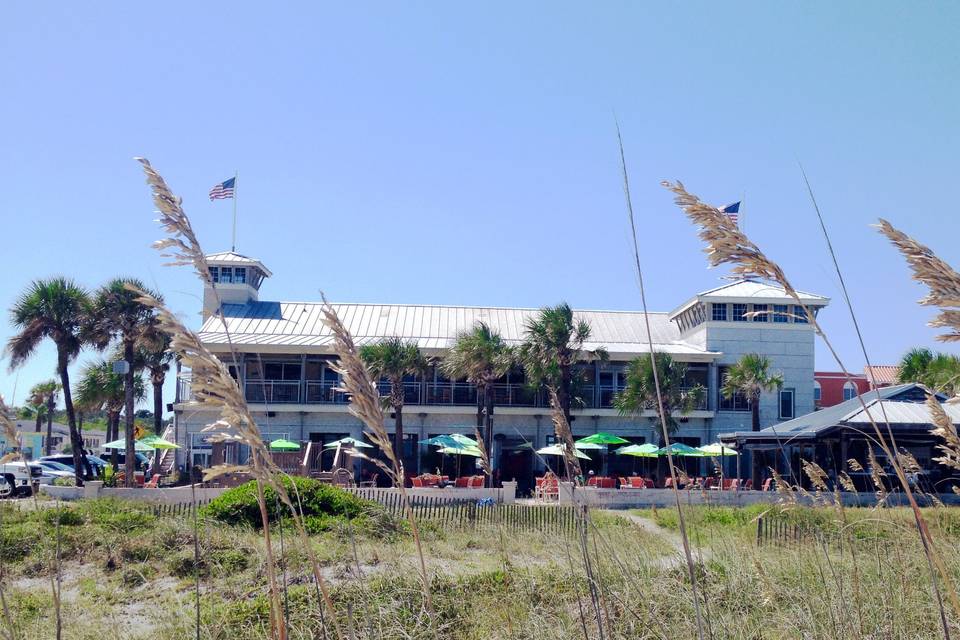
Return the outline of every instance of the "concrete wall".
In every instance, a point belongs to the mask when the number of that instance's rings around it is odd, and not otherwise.
[[[722,352],[717,365],[733,365],[743,354],[758,353],[770,359],[772,372],[782,372],[784,379],[784,388],[794,388],[795,417],[814,411],[814,332],[811,326],[795,324],[708,322],[706,326],[706,346],[709,350]],[[749,430],[751,426],[750,412],[718,411],[713,421],[714,434],[738,430]],[[760,402],[761,428],[782,422],[779,416],[779,393],[763,393]]]
[[[193,502],[194,494],[190,486],[158,489],[128,488],[106,488],[99,482],[87,482],[84,487],[73,487],[46,485],[40,485],[40,492],[53,498],[67,501],[81,499],[112,498],[156,504],[180,504]],[[206,488],[196,487],[195,496],[197,501],[207,501],[217,497],[228,489],[222,488]]]
[[[561,483],[559,497],[560,504],[581,504],[598,508],[645,508],[652,507],[662,508],[676,507],[673,489],[641,489],[633,490],[613,489],[575,488],[569,483]],[[754,504],[775,504],[783,501],[783,496],[777,492],[747,491],[712,491],[692,490],[681,492],[681,502],[685,505],[744,506]],[[872,507],[876,505],[876,493],[863,493],[841,492],[841,496],[845,506],[854,507]],[[895,492],[887,497],[885,506],[904,506],[908,504],[905,495]],[[938,494],[938,498],[946,505],[960,505],[960,496],[952,494]],[[824,494],[822,498],[825,504],[833,504],[833,494]],[[798,501],[802,504],[813,504],[812,499],[798,495]]]

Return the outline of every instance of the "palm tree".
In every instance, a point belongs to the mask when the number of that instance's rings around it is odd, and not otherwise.
[[[754,353],[749,353],[743,355],[735,364],[728,369],[722,386],[721,392],[725,398],[730,398],[738,394],[742,394],[747,397],[751,409],[752,419],[752,431],[760,431],[759,402],[762,393],[775,391],[783,386],[783,373],[770,374],[769,369],[771,364],[768,357]]]
[[[960,359],[956,355],[939,352],[933,352],[927,348],[914,348],[902,357],[898,372],[898,382],[903,383],[915,382],[920,383],[936,391],[940,391],[952,396],[960,389]]]
[[[60,385],[52,380],[44,384],[45,388],[45,410],[47,426],[46,432],[45,453],[48,456],[52,454],[52,424],[58,398],[57,395],[60,390]],[[79,423],[77,427],[78,435],[80,432]]]
[[[375,343],[362,346],[359,355],[369,368],[375,378],[386,378],[390,386],[390,392],[387,402],[393,411],[395,420],[395,453],[401,461],[404,455],[402,412],[404,404],[404,389],[403,380],[405,376],[422,374],[428,368],[428,362],[415,343],[404,341],[396,337],[390,337]]]
[[[686,385],[687,364],[672,360],[671,356],[665,353],[655,353],[654,358],[662,403],[661,410],[669,435],[675,433],[679,426],[673,413],[686,414],[700,406],[706,392],[703,386],[698,384],[689,389]],[[614,405],[622,415],[639,415],[645,410],[657,410],[657,392],[653,373],[654,369],[649,356],[639,356],[628,364],[625,377],[625,388],[614,397]],[[658,435],[661,447],[666,445],[662,433]]]
[[[82,371],[80,380],[76,388],[77,405],[95,411],[102,411],[106,413],[107,427],[107,440],[111,441],[119,438],[119,428],[120,416],[126,402],[125,383],[124,376],[113,372],[112,363],[102,359],[87,364]],[[142,377],[136,376],[134,385],[135,399],[139,401],[146,397]],[[112,463],[115,468],[117,461],[116,450],[112,450]]]
[[[554,307],[545,307],[527,321],[525,329],[525,341],[520,349],[519,358],[525,369],[528,383],[537,387],[545,385],[555,390],[561,408],[569,424],[571,402],[575,394],[574,366],[577,362],[598,359],[605,362],[608,358],[606,350],[602,347],[591,351],[585,350],[584,345],[590,338],[592,331],[589,323],[583,320],[575,321],[573,311],[568,304],[562,303]]]
[[[8,342],[11,369],[16,369],[26,362],[44,339],[53,340],[57,351],[57,367],[69,428],[74,467],[78,486],[83,485],[83,467],[86,463],[72,399],[68,368],[71,362],[77,357],[83,346],[83,328],[88,316],[90,301],[87,292],[72,281],[63,277],[46,280],[35,281],[21,295],[11,310],[11,321],[17,332]]]
[[[478,405],[477,426],[484,426],[483,439],[486,451],[491,451],[492,441],[494,404],[493,385],[495,381],[508,373],[515,360],[514,349],[506,344],[499,333],[493,330],[485,323],[479,322],[470,330],[459,333],[440,366],[443,372],[452,379],[463,378],[477,387],[479,401]]]
[[[47,417],[48,412],[47,407],[49,401],[48,398],[51,394],[55,396],[59,389],[59,383],[52,379],[35,384],[30,390],[28,402],[32,411],[31,414],[35,419],[35,432],[40,433],[43,419]]]
[[[152,386],[154,433],[158,436],[162,435],[163,427],[163,387],[167,374],[174,359],[174,354],[170,349],[171,339],[169,335],[159,330],[154,323],[149,330],[144,332],[137,349],[135,357],[135,362],[138,367],[148,372]],[[160,453],[158,449],[155,455],[154,468],[159,464]]]
[[[98,289],[94,301],[94,311],[91,332],[92,339],[99,349],[106,348],[113,339],[119,340],[123,355],[123,360],[129,363],[124,381],[125,399],[125,438],[126,442],[125,459],[125,485],[133,488],[135,480],[134,417],[136,373],[134,365],[137,345],[144,335],[153,326],[153,309],[138,301],[138,294],[130,289],[147,292],[159,299],[159,295],[149,291],[140,280],[129,278],[117,278]]]

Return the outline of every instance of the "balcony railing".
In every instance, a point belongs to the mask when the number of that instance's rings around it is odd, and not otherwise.
[[[254,380],[247,380],[245,387],[245,396],[248,402],[255,403],[280,404],[299,404],[301,397],[300,381]]]
[[[340,383],[332,381],[321,381],[247,380],[244,386],[247,401],[253,404],[329,404],[342,405],[350,402],[347,394],[342,391]],[[404,405],[435,406],[476,406],[478,400],[476,386],[462,382],[404,382]],[[549,406],[549,395],[543,390],[535,390],[524,384],[513,384],[501,383],[492,385],[494,405],[498,407],[518,407],[545,408]],[[613,408],[616,394],[622,391],[622,387],[585,385],[579,385],[576,395],[584,402],[574,405],[573,409]],[[192,380],[188,374],[180,377],[177,382],[180,401],[187,402],[193,399]],[[380,395],[386,397],[390,392],[390,385],[386,381],[377,384]],[[708,396],[706,392],[695,410],[706,410],[708,406]]]

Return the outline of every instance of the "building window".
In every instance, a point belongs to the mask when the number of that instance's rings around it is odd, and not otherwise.
[[[712,321],[727,321],[727,305],[714,303],[712,306]]]
[[[753,312],[758,315],[753,315],[753,322],[768,322],[768,305],[764,304],[753,304]]]
[[[727,411],[750,411],[749,402],[746,395],[742,393],[736,393],[728,398],[723,394],[722,389],[725,383],[729,370],[729,366],[720,366],[718,369],[718,377],[719,381],[718,390],[718,406],[720,410]]]
[[[799,305],[796,305],[793,307],[794,311],[794,322],[804,324],[808,323],[808,319],[803,307]]]
[[[246,284],[246,268],[242,267],[235,267],[233,277],[233,282],[237,284]]]
[[[856,385],[852,381],[848,381],[844,384],[843,391],[843,400],[845,401],[850,400],[858,396],[858,391]]]
[[[780,419],[791,419],[795,417],[794,389],[781,389],[779,395],[779,415]]]
[[[822,399],[822,389],[820,384],[817,380],[814,383],[814,400],[816,405],[819,405]]]
[[[744,322],[749,319],[744,316],[747,312],[747,304],[735,303],[731,306],[733,307],[732,316],[732,320],[739,322]]]
[[[233,283],[232,268],[228,267],[221,267],[220,272],[220,283]]]
[[[214,283],[219,283],[219,267],[211,266],[210,269],[210,274],[211,278]]]
[[[774,314],[773,315],[773,323],[788,323],[790,318],[789,313],[789,305],[773,305]]]

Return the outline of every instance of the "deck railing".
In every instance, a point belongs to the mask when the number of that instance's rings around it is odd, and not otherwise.
[[[347,404],[350,400],[338,382],[326,381],[247,380],[244,386],[247,401],[254,404]],[[476,385],[464,382],[404,382],[404,405],[425,406],[476,406],[478,399]],[[494,405],[500,407],[516,407],[545,408],[549,406],[549,397],[545,391],[532,389],[527,385],[520,383],[499,383],[492,385]],[[583,401],[574,409],[613,408],[616,394],[622,391],[622,387],[585,385],[579,385],[576,395]],[[191,375],[182,375],[177,381],[180,402],[188,402],[193,399]],[[381,396],[388,396],[390,392],[389,382],[379,382],[377,386]],[[708,406],[708,393],[704,394],[695,410],[706,410]]]

